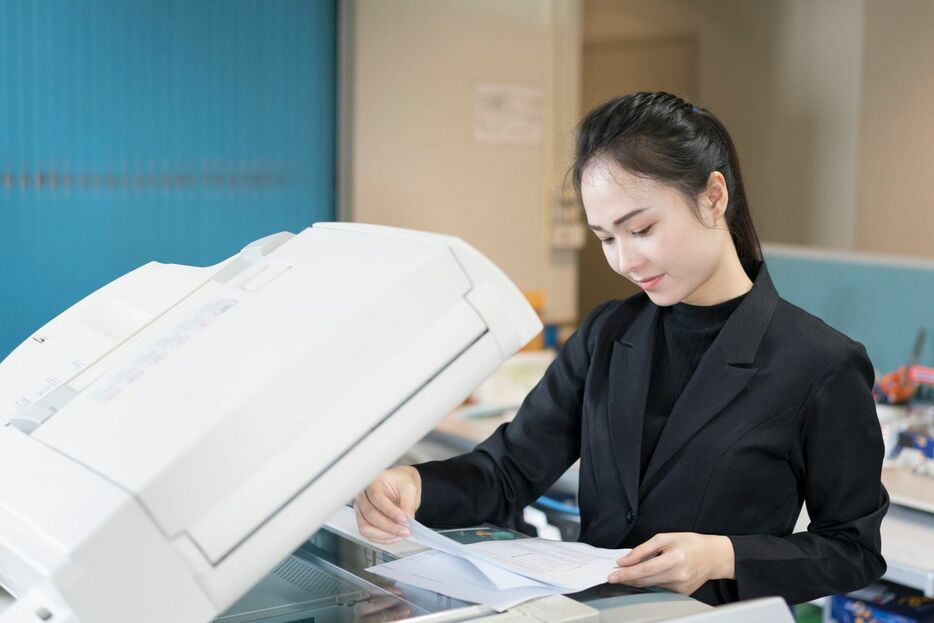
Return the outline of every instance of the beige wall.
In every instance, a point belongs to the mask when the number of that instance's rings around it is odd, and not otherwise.
[[[863,78],[858,203],[859,209],[857,247],[861,250],[934,257],[934,3],[929,0],[867,0]]]
[[[568,136],[578,117],[580,5],[572,0],[358,0],[351,2],[353,41],[351,53],[352,109],[349,127],[349,215],[353,220],[435,231],[459,236],[493,259],[524,290],[544,290],[549,318],[568,321],[576,316],[576,254],[551,250],[551,218],[560,200],[559,180],[567,162]],[[544,95],[543,134],[537,144],[490,144],[476,140],[473,133],[473,93],[477,83],[501,83],[541,89]]]
[[[767,121],[767,134],[762,137],[763,161],[753,166],[766,166],[759,179],[765,184],[759,197],[764,203],[765,240],[854,250],[856,239],[856,197],[859,141],[863,11],[863,0],[784,0],[780,5],[769,62],[773,69],[768,81],[770,108],[762,118]]]

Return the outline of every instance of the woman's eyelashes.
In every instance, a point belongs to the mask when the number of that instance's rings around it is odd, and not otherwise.
[[[649,234],[651,229],[654,225],[654,223],[639,230],[634,230],[629,233],[633,237],[643,237]],[[606,245],[610,244],[616,239],[611,237],[609,238],[600,238],[601,244]]]
[[[635,230],[630,233],[634,237],[642,237],[647,235],[653,227],[654,223],[639,230]]]

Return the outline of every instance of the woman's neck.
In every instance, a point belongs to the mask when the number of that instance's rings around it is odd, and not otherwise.
[[[697,306],[706,306],[715,305],[738,297],[750,291],[753,284],[743,267],[734,249],[733,252],[725,254],[724,259],[708,280],[681,302]]]

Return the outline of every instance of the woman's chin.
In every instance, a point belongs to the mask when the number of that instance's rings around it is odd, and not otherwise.
[[[660,307],[665,307],[673,305],[681,301],[676,295],[669,292],[649,291],[645,291],[647,295],[654,304]]]

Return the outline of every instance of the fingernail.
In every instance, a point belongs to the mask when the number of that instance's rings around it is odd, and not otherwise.
[[[398,534],[403,537],[407,537],[411,534],[409,529],[405,527],[403,527],[398,530],[397,534]]]
[[[618,578],[615,574],[609,576],[608,581],[610,583],[617,583],[618,579]]]

